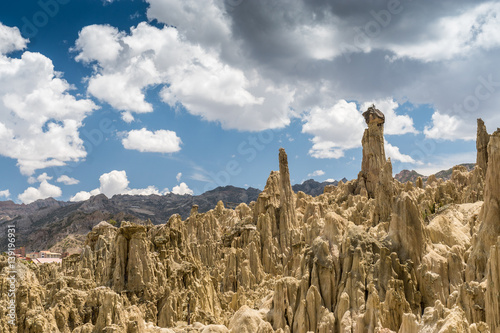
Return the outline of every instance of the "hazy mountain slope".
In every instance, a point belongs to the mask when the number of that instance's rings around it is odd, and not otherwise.
[[[418,177],[421,177],[424,182],[426,181],[428,177],[421,174],[414,170],[407,170],[405,169],[400,172],[393,177],[402,183],[406,183],[408,181],[415,183]],[[453,168],[448,169],[440,171],[435,174],[436,178],[441,178],[444,180],[449,180],[452,174]],[[464,163],[459,166],[464,166],[469,172],[475,167],[475,163]]]
[[[10,201],[0,202],[0,226],[4,228],[8,224],[15,224],[17,228],[16,237],[17,246],[26,246],[30,249],[37,250],[48,248],[70,235],[77,234],[86,234],[99,222],[105,220],[114,220],[119,222],[123,220],[138,222],[150,220],[154,224],[164,223],[174,214],[180,214],[183,218],[187,218],[193,205],[198,205],[201,213],[213,208],[219,200],[228,203],[249,203],[257,199],[260,190],[253,188],[244,189],[225,185],[197,196],[169,194],[163,196],[155,195],[146,196],[130,195],[116,195],[109,199],[103,194],[95,196],[85,201],[75,203],[58,201],[51,198],[37,201],[27,205],[23,204],[18,205]],[[6,246],[6,239],[0,239],[0,246]]]

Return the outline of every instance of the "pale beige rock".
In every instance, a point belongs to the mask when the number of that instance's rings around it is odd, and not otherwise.
[[[376,202],[373,216],[373,220],[374,226],[380,222],[389,221],[390,219],[393,206],[393,202],[395,194],[393,187],[392,166],[390,157],[383,166],[379,173],[378,182],[376,189],[375,198]]]
[[[316,197],[292,191],[285,151],[279,153],[279,171],[271,172],[264,189],[255,203],[238,205],[234,210],[224,208],[222,201],[210,212],[200,213],[195,206],[186,221],[174,214],[167,223],[155,226],[122,222],[120,229],[102,221],[88,235],[83,252],[64,259],[62,265],[20,265],[20,281],[17,292],[19,327],[11,328],[6,321],[7,259],[0,255],[0,332],[114,332],[189,333],[262,332],[285,333],[376,332],[381,333],[404,332],[494,332],[499,327],[499,257],[500,239],[494,235],[498,221],[498,168],[495,133],[490,141],[489,167],[485,184],[479,167],[469,172],[462,166],[455,167],[449,181],[430,176],[424,189],[423,182],[403,184],[393,180],[390,162],[372,153],[383,146],[382,118],[369,112],[367,119],[379,143],[365,141],[367,160],[381,160],[373,196],[368,193],[369,186],[361,171],[359,178],[332,186]],[[370,162],[370,173],[377,168]],[[485,271],[477,270],[482,264]]]
[[[420,263],[421,259],[428,243],[428,235],[421,217],[421,215],[417,208],[415,201],[407,193],[403,193],[396,199],[394,211],[389,227],[389,238],[393,241],[398,253],[403,260],[411,259],[417,267]]]
[[[287,155],[284,149],[280,147],[279,156],[280,188],[280,212],[278,230],[279,228],[279,236],[281,248],[281,253],[287,256],[292,244],[293,230],[297,222],[295,208],[295,196],[291,186],[288,165]]]
[[[228,326],[229,332],[234,333],[270,333],[274,332],[273,328],[269,322],[264,321],[264,314],[256,310],[252,309],[245,305],[240,308],[234,315],[230,321]]]
[[[365,130],[362,140],[363,152],[361,175],[366,185],[367,194],[372,199],[375,195],[376,187],[378,183],[380,171],[386,162],[384,144],[383,128],[384,121],[380,116],[376,114],[377,112],[381,114],[381,112],[373,107],[368,109],[364,114],[368,113],[365,119],[368,125],[368,129]]]
[[[481,168],[483,177],[485,177],[488,164],[488,151],[487,149],[490,137],[490,136],[487,132],[486,126],[481,118],[477,118],[477,132],[476,145],[477,153],[476,164]]]
[[[491,332],[500,332],[500,237],[497,238],[497,243],[490,248],[490,254],[487,265],[486,278],[486,285],[485,306],[486,322],[491,330]]]
[[[477,280],[481,280],[485,275],[486,265],[489,255],[490,248],[495,244],[500,233],[500,129],[491,135],[488,146],[488,166],[486,174],[484,196],[484,203],[480,218],[481,224],[477,233],[467,265],[467,270],[466,274],[468,281]]]

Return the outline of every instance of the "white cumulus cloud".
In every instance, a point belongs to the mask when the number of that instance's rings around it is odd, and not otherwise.
[[[164,192],[160,192],[155,186],[149,186],[145,188],[134,189],[129,187],[129,181],[125,170],[120,170],[122,171],[114,170],[110,172],[102,174],[99,179],[100,185],[99,187],[89,192],[85,191],[80,191],[69,199],[73,202],[86,200],[93,196],[100,194],[105,194],[109,198],[115,195],[121,194],[138,195],[150,195],[154,194],[158,195],[162,195],[169,191],[167,188]]]
[[[76,202],[88,200],[91,197],[100,194],[100,193],[99,189],[96,189],[89,192],[85,191],[82,191],[78,192],[73,196],[70,199],[71,202]]]
[[[433,139],[455,140],[459,139],[464,140],[474,140],[476,137],[476,122],[467,122],[462,118],[452,115],[443,114],[436,110],[432,116],[432,125],[425,127],[424,132],[426,138]]]
[[[63,175],[59,177],[58,177],[56,181],[60,183],[64,183],[66,185],[75,185],[79,183],[79,180],[76,179],[68,176],[67,175]]]
[[[9,27],[4,25],[0,23],[0,54],[6,54],[18,50],[22,50],[26,47],[28,40],[23,38],[22,37],[20,32],[17,27]]]
[[[324,175],[326,173],[322,170],[317,170],[313,172],[308,174],[307,176],[309,177],[313,177],[320,176]]]
[[[386,155],[386,157],[390,157],[392,161],[399,161],[403,163],[407,163],[420,164],[422,163],[414,160],[411,156],[404,154],[400,152],[399,147],[391,145],[391,144],[386,141],[384,143],[384,147]]]
[[[313,135],[312,141],[313,145],[309,152],[310,155],[316,158],[339,158],[345,156],[343,151],[361,146],[361,139],[365,128],[364,119],[358,110],[355,103],[341,100],[334,105],[328,108],[315,107],[307,114],[303,117],[304,123],[301,132]]]
[[[139,130],[133,130],[127,133],[126,137],[122,139],[122,143],[125,149],[137,150],[141,152],[173,153],[180,150],[181,139],[177,136],[175,132],[167,130],[158,130],[153,132],[143,128]]]
[[[47,180],[43,180],[38,188],[32,187],[28,187],[23,193],[18,195],[18,199],[23,203],[28,204],[40,199],[45,199],[50,197],[55,198],[59,197],[63,194],[60,187],[50,184]]]
[[[68,92],[74,88],[62,78],[62,73],[56,71],[50,59],[41,54],[26,51],[18,58],[12,58],[0,53],[0,139],[2,143],[0,147],[0,154],[16,160],[22,174],[30,176],[38,169],[54,166],[62,166],[71,161],[78,161],[86,156],[83,141],[79,136],[79,130],[85,117],[98,107],[89,99],[77,99]],[[17,30],[5,26],[0,23],[0,50],[9,51],[20,50],[25,47],[26,40],[22,40]]]
[[[146,90],[158,85],[162,85],[160,96],[163,102],[175,108],[182,106],[185,110],[206,120],[221,123],[223,127],[244,130],[258,130],[283,127],[289,124],[291,113],[289,105],[293,99],[294,89],[284,84],[277,86],[254,70],[248,71],[235,67],[221,59],[217,51],[189,41],[181,36],[176,28],[166,26],[160,29],[142,21],[127,34],[107,25],[95,25],[84,27],[81,31],[73,49],[78,52],[75,60],[96,65],[97,72],[88,80],[88,92],[100,100],[108,103],[116,109],[123,111],[123,119],[128,122],[134,119],[132,113],[144,113],[153,111],[152,105],[145,100]]]
[[[53,177],[48,175],[47,173],[43,173],[36,177],[30,176],[28,179],[28,183],[33,184],[39,182],[39,183],[44,181],[45,180],[49,180],[53,179]]]
[[[157,195],[161,195],[160,191],[154,186],[148,186],[147,188],[141,189],[131,189],[125,192],[124,194],[135,195],[145,195],[145,196],[149,195],[153,195],[153,194]]]
[[[10,196],[10,191],[7,189],[8,190],[4,190],[0,191],[0,197],[9,198]]]
[[[114,170],[110,172],[101,175],[99,179],[100,183],[100,189],[99,187],[100,192],[105,194],[107,197],[111,197],[116,194],[120,194],[124,192],[128,187],[129,182],[125,170],[120,171]]]
[[[183,182],[178,185],[173,187],[172,192],[172,193],[180,195],[192,195],[194,194],[193,190],[190,189],[186,183]]]
[[[180,182],[182,175],[182,174],[180,171],[176,176],[177,183],[178,182]]]

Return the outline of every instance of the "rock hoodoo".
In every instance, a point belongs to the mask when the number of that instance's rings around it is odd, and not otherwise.
[[[497,243],[497,239],[500,235],[500,128],[492,134],[489,140],[487,151],[488,153],[488,163],[485,182],[484,195],[484,204],[479,218],[481,222],[477,235],[474,239],[472,250],[468,263],[467,275],[469,280],[480,279],[485,275],[487,261],[489,257],[490,248]]]
[[[326,188],[324,193],[315,197],[291,189],[287,157],[283,148],[278,152],[279,171],[272,171],[263,190],[256,201],[228,210],[221,201],[210,211],[201,214],[195,205],[185,221],[175,213],[164,225],[138,224],[122,221],[119,228],[102,221],[88,233],[83,253],[64,258],[62,265],[50,264],[39,266],[24,262],[17,262],[16,327],[8,323],[10,282],[7,257],[0,255],[0,332],[42,333],[47,332],[76,333],[119,332],[136,333],[303,333],[362,332],[395,333],[440,332],[495,333],[500,331],[500,206],[500,129],[492,135],[487,146],[488,158],[485,185],[477,169],[469,172],[463,167],[454,167],[450,181],[430,176],[425,184],[420,178],[415,187],[411,182],[403,184],[392,178],[392,166],[383,151],[383,115],[372,106],[364,115],[368,125],[363,140],[363,169],[357,179]],[[484,187],[484,203],[478,200]]]
[[[368,127],[365,131],[362,139],[363,153],[361,172],[360,174],[365,183],[367,193],[370,198],[373,198],[375,194],[375,190],[378,182],[380,170],[382,169],[386,161],[385,157],[384,140],[384,129],[385,117],[381,111],[377,109],[372,105],[363,114]]]
[[[490,136],[487,132],[486,126],[481,118],[477,118],[477,136],[476,141],[477,155],[476,164],[481,168],[483,179],[486,175],[488,160],[488,151],[487,149],[490,137]]]

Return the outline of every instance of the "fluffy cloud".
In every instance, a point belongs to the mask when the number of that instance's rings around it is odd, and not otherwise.
[[[457,56],[462,57],[472,55],[476,49],[492,49],[500,46],[500,37],[497,32],[500,30],[500,4],[497,2],[487,2],[476,6],[467,11],[454,15],[446,16],[438,19],[431,23],[429,27],[432,32],[428,37],[410,44],[383,45],[395,53],[396,57],[405,57],[412,58],[427,62],[436,61],[449,60]]]
[[[167,130],[159,130],[152,132],[143,128],[140,130],[133,130],[127,133],[126,137],[122,139],[122,143],[125,149],[137,150],[141,152],[173,153],[180,150],[181,139],[177,136],[175,132]]]
[[[20,31],[17,27],[9,27],[4,25],[0,23],[0,54],[6,54],[18,50],[25,49],[28,41],[29,40],[22,38]]]
[[[187,184],[183,182],[176,186],[172,189],[172,193],[180,195],[193,195],[194,193],[187,185]]]
[[[101,175],[99,179],[100,183],[100,189],[99,187],[100,192],[104,194],[108,197],[112,197],[113,195],[118,194],[124,193],[128,186],[129,182],[125,171],[120,171],[114,170],[110,172]]]
[[[331,134],[316,135],[321,127],[312,118],[322,119],[336,100],[373,101],[387,116],[386,135],[417,133],[410,115],[399,115],[394,112],[396,101],[433,105],[443,115],[453,117],[454,105],[473,93],[478,76],[492,75],[495,82],[500,76],[497,60],[500,55],[500,36],[496,33],[500,26],[500,3],[492,1],[441,1],[438,5],[428,0],[421,2],[401,2],[394,8],[383,2],[280,1],[271,3],[263,0],[243,1],[148,0],[148,19],[169,25],[161,29],[142,23],[126,32],[102,24],[83,28],[75,45],[77,60],[94,66],[96,70],[89,80],[88,92],[123,112],[123,120],[132,122],[136,113],[151,112],[153,108],[144,96],[159,84],[161,100],[176,109],[184,110],[205,120],[219,122],[225,128],[253,131],[287,126],[295,115],[307,119],[304,133],[313,134],[311,156],[335,159],[342,156],[345,150],[358,146],[362,133],[360,124],[336,118],[327,120],[335,129],[353,128],[345,138]],[[488,122],[495,119],[500,94],[493,94],[461,120],[471,124],[478,112]],[[455,126],[443,138],[461,137],[460,126]],[[467,138],[475,132],[468,129]],[[440,136],[437,131],[429,137]]]
[[[76,179],[68,176],[67,175],[63,175],[57,178],[57,182],[62,183],[63,183],[66,185],[75,185],[79,183],[79,180]]]
[[[223,2],[215,0],[209,0],[201,2],[194,0],[148,0],[150,5],[147,12],[148,20],[156,19],[160,22],[169,22],[170,25],[178,27],[181,33],[190,40],[208,46],[213,46],[218,45],[222,42],[229,40],[231,32],[230,27],[230,22],[224,13]]]
[[[159,84],[164,85],[159,95],[164,102],[175,108],[182,106],[189,112],[206,120],[220,122],[224,127],[251,130],[282,127],[289,124],[289,104],[293,99],[293,90],[286,85],[276,85],[262,77],[255,71],[247,72],[222,61],[217,52],[181,38],[177,29],[167,26],[159,29],[144,22],[132,28],[128,35],[110,26],[100,25],[87,26],[82,29],[74,48],[78,53],[75,60],[87,63],[97,63],[97,71],[90,79],[88,85],[89,93],[123,112],[124,121],[133,121],[132,113],[144,113],[153,111],[152,105],[145,100],[145,90]],[[101,49],[102,42],[107,45]]]
[[[176,176],[177,183],[178,182],[180,182],[182,175],[182,174],[180,171]]]
[[[61,78],[61,73],[55,71],[51,60],[40,53],[24,52],[20,58],[13,58],[0,54],[0,138],[2,142],[0,149],[0,154],[16,160],[22,174],[31,175],[38,169],[54,166],[62,166],[71,161],[78,161],[87,155],[79,135],[79,130],[85,117],[97,108],[91,100],[87,99],[78,100],[68,92],[72,89],[70,84]],[[4,26],[0,22],[0,49],[10,51],[23,49],[27,41],[21,38],[18,31]]]
[[[18,199],[23,203],[28,204],[40,199],[45,199],[50,197],[55,198],[59,197],[63,194],[60,187],[50,184],[47,180],[43,180],[38,188],[28,187],[22,194],[18,195]]]
[[[10,191],[8,190],[3,190],[1,191],[0,192],[0,197],[9,198],[10,196]]]
[[[463,119],[453,115],[442,114],[437,110],[432,116],[432,126],[425,126],[424,133],[426,138],[433,139],[455,140],[459,139],[464,140],[475,140],[476,138],[475,132],[476,124],[475,122],[468,122]]]
[[[310,177],[322,176],[326,173],[322,170],[317,170],[313,172],[308,174],[307,176]]]
[[[37,182],[42,182],[45,180],[51,180],[53,177],[47,175],[47,173],[43,173],[36,177],[30,176],[27,181],[28,181],[29,184],[33,184]]]
[[[125,194],[134,195],[146,195],[144,196],[150,195],[154,195],[152,194],[159,195],[163,195],[159,191],[155,186],[148,186],[147,188],[141,189],[131,189],[125,192]]]
[[[361,139],[365,128],[364,119],[353,102],[349,103],[345,100],[341,100],[333,106],[329,108],[324,108],[316,107],[303,117],[304,123],[302,129],[302,133],[310,134],[314,136],[312,139],[313,145],[309,152],[310,155],[316,158],[339,158],[344,156],[344,150],[359,147],[361,144]]]
[[[391,145],[391,144],[386,141],[384,142],[386,157],[390,157],[392,161],[398,161],[404,163],[421,164],[421,162],[418,162],[414,160],[411,156],[404,154],[400,153],[399,147]]]
[[[226,2],[225,8],[231,21],[233,46],[238,52],[224,50],[225,54],[246,54],[244,60],[276,82],[293,82],[292,88],[299,87],[292,103],[295,110],[312,109],[330,104],[328,98],[335,100],[344,99],[351,101],[379,100],[391,95],[397,101],[409,101],[414,104],[429,104],[451,116],[455,105],[474,92],[479,77],[492,76],[495,82],[499,81],[500,69],[496,64],[500,51],[500,35],[493,33],[500,28],[500,3],[492,1],[441,1],[439,5],[427,0],[420,2],[375,2],[285,1],[271,4],[266,1],[243,1],[240,6],[233,8]],[[480,100],[480,105],[463,117],[464,121],[472,123],[479,113],[488,123],[495,119],[497,106],[500,102],[498,83],[494,83],[489,98]],[[189,7],[179,7],[168,14],[161,15],[157,5],[155,18],[166,20],[177,14],[177,20],[187,19],[197,11],[189,11]],[[398,118],[395,124],[387,124],[387,134],[404,131],[415,132],[410,119]],[[321,141],[320,151],[329,151],[328,155],[342,155],[334,143]],[[310,38],[315,47],[307,47],[308,35],[315,36],[328,36],[320,43],[321,37]],[[320,56],[314,54],[319,45],[323,50],[319,50]],[[397,4],[396,8],[388,8],[389,3]],[[461,134],[457,128],[453,135],[457,136]],[[147,0],[152,2],[165,2],[161,0]]]
[[[85,191],[82,191],[78,192],[73,196],[70,199],[71,202],[76,202],[88,200],[91,197],[100,194],[100,193],[99,189],[96,189],[89,192]]]
[[[153,194],[160,195],[168,193],[168,189],[161,193],[155,186],[148,186],[147,188],[137,189],[133,189],[129,188],[129,181],[126,172],[123,170],[120,171],[116,170],[110,171],[112,172],[102,174],[99,179],[100,187],[89,192],[85,191],[80,191],[69,199],[73,202],[86,200],[93,196],[100,194],[104,194],[109,198],[117,194],[140,195],[151,195]],[[177,191],[191,191],[183,182]]]

